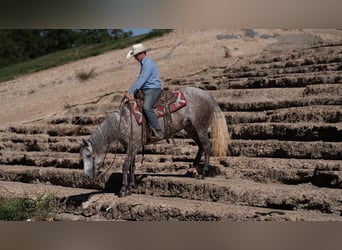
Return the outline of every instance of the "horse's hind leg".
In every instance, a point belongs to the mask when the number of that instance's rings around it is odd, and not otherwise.
[[[208,135],[206,131],[201,131],[198,135],[200,143],[201,146],[199,146],[204,152],[204,158],[205,156],[203,168],[201,168],[199,174],[198,178],[200,179],[204,179],[204,178],[208,172],[209,163],[211,147],[210,142]]]
[[[199,148],[197,154],[193,163],[193,164],[197,169],[199,166],[199,165],[201,158],[203,154],[203,147],[199,144],[198,143]]]
[[[210,151],[210,143],[208,135],[206,131],[207,130],[201,130],[199,134],[195,128],[191,126],[187,126],[185,129],[189,135],[195,142],[198,146],[198,150],[197,154],[193,163],[194,166],[197,170],[198,174],[197,178],[202,179],[205,177],[206,173],[208,170]],[[205,157],[204,166],[200,168],[200,161],[202,157],[203,153],[205,153]]]
[[[193,167],[196,169],[197,173],[195,173],[195,176],[198,176],[199,171],[200,173],[200,168],[199,164],[202,156],[203,154],[203,147],[202,147],[196,131],[193,126],[189,125],[184,128],[184,129],[193,140],[194,140],[198,147],[198,150],[195,158],[193,162]]]

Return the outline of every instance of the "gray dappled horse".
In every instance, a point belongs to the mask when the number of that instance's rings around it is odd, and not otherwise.
[[[180,88],[187,100],[187,105],[172,114],[172,124],[171,131],[173,134],[184,129],[199,147],[198,152],[193,163],[199,173],[198,178],[204,178],[208,170],[209,160],[211,152],[215,156],[225,156],[227,152],[229,135],[225,118],[220,108],[211,95],[207,92],[198,88],[190,87]],[[108,145],[117,140],[123,145],[126,151],[126,155],[122,172],[123,172],[122,185],[119,196],[125,196],[131,194],[130,190],[135,187],[134,178],[135,158],[138,151],[142,149],[143,143],[142,130],[140,126],[131,115],[129,104],[127,102],[102,122],[88,140],[83,140],[80,151],[84,166],[84,174],[92,178],[96,177],[96,171],[98,166],[102,164]],[[203,167],[200,169],[200,162],[203,152],[205,157]],[[159,118],[160,125],[164,131],[163,118]],[[211,145],[208,134],[209,127],[212,139]]]

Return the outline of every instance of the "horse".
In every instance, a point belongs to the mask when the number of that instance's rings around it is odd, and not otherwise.
[[[193,163],[198,173],[197,179],[204,179],[208,171],[209,161],[211,152],[213,156],[226,156],[228,148],[229,133],[224,115],[219,106],[209,92],[195,87],[182,87],[179,89],[184,95],[187,102],[185,106],[171,114],[172,122],[170,132],[172,135],[184,129],[190,138],[194,140],[198,147],[198,151]],[[106,151],[109,145],[114,141],[120,142],[125,149],[126,153],[124,163],[122,167],[122,183],[119,197],[130,195],[135,186],[134,178],[135,158],[137,154],[146,144],[151,143],[143,139],[141,126],[132,117],[132,112],[128,102],[124,102],[119,109],[111,113],[97,128],[91,135],[90,138],[81,142],[80,155],[83,160],[83,164],[84,174],[91,178],[96,178],[96,172],[99,166],[103,163]],[[163,130],[167,129],[162,121],[163,118],[157,118]],[[204,152],[204,162],[200,168],[200,162]],[[209,137],[209,130],[210,128],[211,143]]]

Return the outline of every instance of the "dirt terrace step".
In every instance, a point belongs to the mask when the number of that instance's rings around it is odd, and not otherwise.
[[[57,125],[48,125],[44,123],[40,123],[38,124],[31,124],[14,126],[4,129],[0,129],[0,141],[7,142],[22,143],[35,141],[38,142],[47,142],[51,143],[62,142],[68,141],[67,142],[77,143],[83,139],[81,138],[88,138],[96,129],[99,125],[89,125],[79,126],[67,124]],[[187,134],[183,131],[175,133],[174,137],[175,139],[184,138],[188,138]],[[82,129],[82,133],[74,131]],[[64,132],[56,132],[60,130]]]
[[[309,106],[316,105],[342,105],[342,101],[340,97],[322,97],[308,98],[298,97],[297,99],[287,100],[273,100],[255,101],[253,97],[251,97],[249,102],[246,101],[236,102],[230,100],[226,97],[217,99],[219,105],[222,111],[264,111],[280,109],[299,107]]]
[[[282,71],[286,73],[291,74],[291,72],[300,72],[310,74],[317,72],[332,71],[336,71],[340,70],[342,58],[340,51],[336,50],[337,51],[331,51],[331,54],[327,55],[328,54],[318,53],[314,55],[299,56],[294,54],[290,54],[288,58],[280,57],[261,57],[250,63],[250,66],[248,66],[226,70],[229,72],[243,74],[241,73],[246,72],[253,71],[253,69],[269,71],[281,74]]]
[[[218,85],[220,89],[225,89],[230,88],[234,89],[253,88],[282,88],[303,87],[311,85],[318,85],[324,83],[341,83],[342,78],[340,74],[337,70],[336,72],[328,72],[325,76],[324,73],[310,73],[310,77],[307,73],[295,73],[287,75],[281,75],[256,77],[254,78],[230,80],[230,79],[225,80],[221,80]]]
[[[185,78],[166,79],[169,85],[188,85],[197,86],[207,90],[214,89],[237,88],[249,88],[272,87],[293,87],[306,86],[310,84],[330,83],[335,82],[341,82],[341,66],[342,56],[339,55],[325,61],[320,61],[316,63],[311,59],[306,59],[283,61],[278,61],[269,63],[257,64],[250,63],[241,67],[214,67],[205,69],[194,75],[191,75]]]
[[[227,154],[231,156],[265,157],[278,158],[315,159],[336,160],[342,160],[342,142],[302,141],[290,141],[268,140],[229,140],[229,150]],[[146,146],[144,152],[145,155],[152,154],[156,154],[161,156],[170,154],[171,155],[194,157],[197,152],[197,148],[191,140],[187,139],[180,139],[175,141],[180,144],[168,144],[163,142]],[[43,151],[42,149],[48,148],[47,152],[79,153],[79,144],[75,143],[55,143],[51,144],[37,144],[38,151]],[[124,153],[122,147],[116,148],[117,144],[113,143],[107,153],[117,154]],[[16,146],[8,149],[10,151],[20,151],[21,154],[26,151],[26,145],[14,145]]]
[[[268,88],[246,89],[231,89],[217,90],[207,91],[217,100],[241,103],[246,102],[250,102],[252,99],[254,102],[277,101],[291,101],[299,99],[307,98],[329,97],[331,98],[340,96],[342,89],[342,83],[325,84],[310,85],[305,87],[298,86],[291,88]]]
[[[118,109],[120,102],[122,98],[122,93],[115,94],[111,93],[108,93],[107,98],[104,98],[100,97],[95,101],[96,100],[91,100],[90,99],[88,103],[79,103],[73,104],[69,106],[64,106],[67,110],[67,115],[73,116],[86,115],[97,116],[100,118],[103,116],[107,116],[113,111]],[[109,100],[111,96],[112,98],[113,99]]]
[[[229,131],[231,135],[231,139],[240,139],[263,140],[275,139],[279,140],[298,141],[325,141],[338,142],[342,141],[342,122],[340,123],[331,124],[317,123],[251,123],[246,123],[234,125],[229,125]]]
[[[309,160],[263,158],[234,157],[212,157],[210,162],[209,171],[209,176],[224,176],[227,178],[233,178],[237,177],[245,179],[249,179],[258,182],[269,183],[274,182],[295,185],[295,184],[310,183],[323,187],[338,188],[342,188],[342,161]],[[78,157],[71,158],[65,157],[61,159],[42,156],[40,153],[30,154],[24,157],[18,153],[18,158],[7,158],[0,163],[0,168],[2,171],[3,180],[22,180],[23,175],[25,182],[34,182],[38,180],[42,182],[50,182],[56,185],[64,185],[63,181],[68,179],[72,174],[80,177],[77,179],[82,179],[82,165],[79,161]],[[191,176],[193,171],[192,158],[172,156],[146,155],[141,165],[141,156],[137,157],[135,173],[139,174],[152,173],[159,174],[175,174],[187,176]],[[100,173],[121,172],[124,160],[124,155],[107,155],[104,166],[99,169]],[[50,176],[56,175],[56,171],[58,176],[64,172],[66,176],[60,179],[60,181],[55,179],[51,180]],[[82,182],[78,182],[76,187],[84,187]],[[70,169],[77,170],[76,172],[68,172]],[[25,164],[19,166],[16,164]],[[23,157],[26,161],[22,161]],[[45,171],[40,167],[44,167]]]
[[[338,160],[342,160],[342,142],[308,142],[286,141],[268,140],[264,141],[260,140],[230,140],[229,151],[230,156],[264,157],[279,158],[313,159]]]
[[[36,124],[33,123],[25,125],[11,126],[5,129],[2,129],[1,132],[9,132],[19,134],[31,135],[42,134],[46,134],[50,136],[78,136],[89,135],[97,128],[94,126],[75,125],[63,124],[56,124],[58,125],[43,123],[38,123]]]
[[[311,141],[307,142],[291,141],[267,140],[229,140],[229,150],[228,155],[233,156],[264,157],[289,158],[317,159],[338,160],[342,159],[341,142],[333,142]],[[169,144],[162,142],[155,144],[151,144],[145,147],[144,154],[157,154],[162,155],[166,154],[179,155],[187,155],[187,156],[196,154],[197,148],[190,139],[176,139],[176,144]],[[56,143],[35,143],[33,146],[29,145],[30,150],[28,150],[28,145],[19,143],[12,145],[7,145],[5,148],[9,150],[22,152],[31,151],[65,152],[72,153],[79,153],[79,143],[58,142]],[[122,146],[118,147],[116,143],[113,143],[107,152],[112,153],[124,153]]]
[[[55,117],[48,120],[46,122],[53,125],[62,124],[82,125],[86,125],[99,124],[107,117],[103,115],[92,115],[86,114],[84,115],[80,115],[72,116],[68,115],[59,117]]]
[[[98,189],[99,190],[105,189],[113,192],[117,192],[121,186],[122,179],[121,170],[122,164],[116,164],[110,168],[108,172],[104,169],[104,174],[93,180],[88,178],[84,175],[83,170],[77,169],[68,169],[62,168],[58,169],[53,167],[43,167],[45,168],[31,166],[15,165],[0,165],[0,180],[4,181],[8,181],[28,183],[41,183],[69,187]],[[163,174],[171,174],[181,176],[187,176],[188,166],[180,164],[174,164],[174,168],[172,170],[170,164],[160,164],[157,168],[162,168],[163,165],[168,169]],[[146,170],[149,166],[153,168],[152,164],[147,164],[142,167],[137,167],[137,176],[141,176],[142,174],[146,174]],[[176,166],[180,166],[180,170],[176,170]]]
[[[50,167],[68,169],[84,169],[79,154],[73,154],[69,155],[65,153],[48,153],[48,154],[39,152],[17,153],[11,153],[4,153],[0,159],[0,164],[9,166],[18,165],[39,167],[43,167],[45,168]],[[194,157],[178,156],[169,156],[171,157],[156,155],[147,155],[143,157],[143,162],[141,163],[142,156],[138,155],[136,159],[136,171],[139,172],[143,171],[148,173],[163,172],[174,173],[172,172],[184,173],[190,169],[192,169],[192,162]],[[125,155],[121,154],[107,154],[105,159],[104,166],[99,170],[107,169],[109,166],[113,170],[121,171],[124,161]],[[212,173],[217,173],[217,167],[221,165],[216,161],[217,166],[212,166]]]
[[[299,61],[287,61],[289,62],[270,63],[272,64],[256,65],[240,71],[238,70],[233,70],[230,72],[222,71],[222,75],[218,75],[212,78],[222,78],[224,77],[229,79],[248,78],[267,77],[271,78],[281,76],[283,77],[287,75],[298,74],[304,74],[313,73],[317,75],[328,72],[331,74],[338,74],[341,66],[341,62],[337,62],[326,64],[311,64],[310,66],[308,61],[297,62]]]
[[[62,140],[57,140],[57,142],[51,142],[49,137],[48,142],[44,141],[38,141],[33,137],[25,139],[26,140],[22,142],[18,141],[19,140],[14,139],[15,142],[12,141],[14,140],[3,142],[1,144],[2,149],[7,150],[26,152],[36,151],[37,152],[58,152],[79,153],[80,151],[80,144],[76,142],[70,142],[70,140],[65,138],[60,139]]]
[[[46,151],[22,151],[2,150],[0,153],[1,158],[0,159],[4,164],[13,164],[9,162],[25,158],[28,160],[33,162],[35,161],[39,162],[40,158],[63,161],[61,160],[67,160],[74,164],[78,163],[80,156],[79,152],[75,153],[62,152]],[[150,153],[149,154],[138,152],[136,159],[136,165],[140,165],[140,162],[143,161],[143,163],[165,163],[188,162],[192,162],[196,152],[192,150],[191,155],[188,149],[180,148],[179,152],[176,149],[174,154],[160,154],[158,151],[156,154]],[[105,159],[106,162],[111,162],[112,160],[119,161],[123,161],[126,156],[126,153],[113,153],[108,151],[106,154]],[[52,165],[46,164],[32,164],[38,166],[50,166]],[[41,161],[44,163],[44,160]],[[184,151],[180,150],[184,149]]]
[[[12,134],[2,134],[3,138],[1,143],[0,148],[15,151],[41,151],[58,152],[79,153],[80,149],[79,141],[90,138],[87,136],[69,136],[43,137],[43,139],[37,139],[36,135],[27,136],[23,135]],[[170,154],[174,154],[178,155],[183,154],[190,154],[197,150],[197,148],[192,139],[188,139],[184,132],[179,132],[174,139],[175,143],[173,143],[171,139],[169,144],[166,140],[164,140],[144,146],[145,153]],[[119,143],[114,142],[108,147],[108,152],[113,153],[125,153],[123,146]]]
[[[342,208],[341,200],[342,200],[342,189],[319,188],[309,184],[294,185],[273,184],[267,184],[259,183],[247,180],[237,179],[227,179],[218,177],[212,178],[207,178],[203,181],[187,178],[146,175],[146,177],[141,179],[137,186],[137,193],[146,194],[157,196],[176,197],[213,202],[271,208],[277,209],[292,210],[302,209],[319,211],[323,213],[334,213],[341,216]]]
[[[42,167],[70,168],[81,168],[80,161],[80,154],[65,153],[47,152],[27,152],[9,151],[7,150],[0,153],[1,158],[0,159],[0,164],[9,165],[22,165]]]
[[[335,123],[342,122],[342,105],[333,106],[335,105],[319,106],[321,105],[313,106],[297,107],[282,109],[266,111],[252,112],[224,112],[228,125],[231,124],[243,123],[266,122],[282,122],[287,123],[308,122]]]
[[[288,88],[305,87],[311,85],[330,84],[335,83],[337,84],[342,82],[342,77],[339,71],[333,71],[314,73],[295,73],[287,75],[281,75],[267,76],[264,72],[260,71],[258,73],[258,77],[229,78],[229,76],[222,75],[221,77],[216,77],[212,79],[188,79],[180,84],[182,85],[191,86],[201,88],[205,90],[215,90],[238,89],[251,89],[274,88]]]
[[[51,167],[43,167],[45,168],[37,167],[16,165],[10,166],[0,165],[0,181],[7,181],[27,183],[35,184],[40,183],[59,186],[79,188],[83,188],[102,189],[104,186],[103,182],[99,181],[92,180],[88,178],[84,175],[83,171],[78,169],[59,169]]]
[[[324,214],[313,211],[289,211],[236,205],[219,203],[206,202],[193,200],[188,200],[176,198],[144,196],[134,194],[128,197],[121,198],[109,193],[98,192],[98,190],[69,188],[49,185],[35,184],[28,184],[8,182],[0,182],[0,197],[13,198],[13,197],[30,198],[34,199],[42,195],[52,195],[52,205],[54,209],[52,214],[56,220],[77,216],[86,220],[109,220],[164,221],[169,220],[184,221],[188,220],[213,221],[341,221],[342,217],[334,214]]]
[[[318,113],[314,114],[310,111],[305,112],[306,108],[300,108],[304,110],[301,114],[298,107],[292,110],[284,111],[252,112],[225,112],[227,124],[235,124],[230,126],[230,131],[233,135],[232,139],[257,139],[264,135],[264,139],[281,139],[304,140],[316,140],[341,141],[340,131],[342,115],[341,110],[331,110],[327,112]],[[26,145],[28,151],[32,150],[43,143],[70,142],[77,144],[84,137],[74,136],[50,136],[46,134],[39,134],[35,135],[29,134],[19,134],[11,132],[6,133],[2,132],[0,135],[0,140],[7,145],[10,143],[21,143]],[[306,123],[304,122],[298,123],[302,120],[306,120],[311,118],[316,123]],[[324,120],[322,119],[331,121],[336,123],[330,124],[325,124],[318,120]],[[183,133],[179,133],[175,138],[188,137]],[[290,122],[278,123],[287,118]],[[339,106],[335,106],[331,109],[338,108],[342,108]],[[235,125],[237,123],[245,123],[241,125]],[[297,124],[290,124],[295,122]]]
[[[225,159],[216,159],[220,163],[213,162],[214,165],[219,166],[224,165],[224,171],[221,167],[222,174],[229,178],[237,176],[241,178],[266,183],[275,182],[293,185],[307,183],[311,183],[315,185],[323,187],[338,188],[342,189],[342,161],[320,160],[285,159],[269,158],[237,157],[229,157]]]
[[[296,60],[305,62],[300,65],[308,65],[326,63],[330,63],[336,61],[340,61],[340,57],[341,51],[341,44],[328,44],[321,46],[317,47],[313,47],[297,50],[290,51],[286,54],[280,55],[275,56],[271,54],[266,52],[261,56],[253,61],[253,63],[258,64],[273,64],[277,62],[290,61]]]
[[[137,188],[135,192],[147,195],[177,197],[188,199],[243,205],[290,210],[302,209],[313,210],[317,210],[323,213],[335,213],[342,216],[342,189],[319,188],[310,184],[292,185],[286,185],[274,183],[259,183],[248,180],[236,178],[209,177],[204,180],[199,180],[182,175],[176,174],[167,174],[137,174]],[[46,183],[80,188],[105,189],[115,193],[119,192],[121,185],[121,172],[115,172],[105,179],[95,180],[91,180],[84,176],[82,170],[77,170],[46,168],[36,168],[32,167],[24,170],[21,166],[15,167],[3,166],[1,169],[1,180],[7,181],[11,180],[29,183]]]

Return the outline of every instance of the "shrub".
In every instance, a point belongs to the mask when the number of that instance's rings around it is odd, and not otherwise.
[[[85,81],[89,79],[94,77],[95,75],[95,73],[93,69],[91,71],[87,72],[80,72],[76,74],[76,77],[81,81]]]
[[[0,220],[11,221],[20,221],[29,219],[41,221],[42,220],[46,220],[51,212],[52,206],[51,206],[53,198],[52,196],[48,196],[44,197],[40,195],[37,199],[25,198],[0,198]]]

